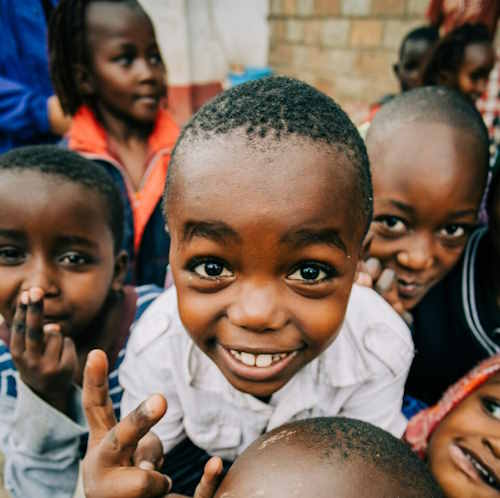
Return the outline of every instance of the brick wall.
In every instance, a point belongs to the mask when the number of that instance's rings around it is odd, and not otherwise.
[[[392,72],[392,64],[397,60],[397,50],[403,37],[408,31],[425,22],[424,14],[429,0],[270,0],[270,23],[271,31],[270,64],[279,73],[297,77],[312,84],[333,97],[359,122],[366,113],[367,105],[387,93],[397,91],[398,87]]]

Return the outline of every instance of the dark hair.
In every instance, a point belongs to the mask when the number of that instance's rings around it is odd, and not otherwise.
[[[426,41],[431,45],[438,41],[439,37],[439,30],[434,26],[431,25],[427,26],[421,26],[414,29],[407,33],[403,39],[400,46],[399,52],[399,56],[400,60],[404,51],[406,43],[410,41],[415,41],[422,40]]]
[[[466,47],[472,44],[484,44],[491,43],[491,36],[486,26],[482,24],[473,24],[467,23],[449,32],[435,45],[423,67],[421,80],[423,85],[435,85],[440,83],[440,75],[444,72],[452,74],[456,74],[463,63]]]
[[[75,67],[80,67],[90,71],[92,63],[92,55],[89,48],[86,20],[87,7],[92,3],[102,1],[120,4],[125,4],[141,11],[147,16],[137,0],[61,0],[51,16],[49,27],[49,56],[51,77],[55,92],[59,99],[63,110],[66,114],[74,115],[80,106],[84,104],[93,105],[81,93]]]
[[[110,176],[103,167],[73,152],[51,145],[41,145],[37,146],[30,146],[14,149],[0,156],[0,171],[25,170],[35,171],[47,175],[52,175],[66,181],[80,185],[98,194],[106,206],[106,211],[102,216],[106,216],[113,238],[115,254],[121,249],[124,229],[124,209],[121,195]],[[57,195],[57,190],[55,186],[53,195]]]
[[[368,158],[365,146],[356,128],[343,110],[329,97],[306,83],[288,77],[274,76],[242,84],[223,92],[201,108],[184,127],[172,153],[165,192],[165,209],[168,203],[168,194],[173,181],[180,156],[185,147],[201,141],[206,141],[218,135],[224,135],[240,128],[253,143],[268,137],[278,142],[293,136],[324,144],[343,152],[352,164],[355,170],[357,190],[359,190],[360,202],[352,209],[357,209],[367,229],[371,220],[373,205],[372,186]]]
[[[400,498],[445,498],[426,464],[418,458],[405,443],[383,430],[363,421],[340,417],[319,417],[290,423],[276,429],[260,437],[252,446],[263,447],[266,442],[282,441],[286,445],[302,445],[313,450],[319,458],[333,465],[338,465],[340,461],[359,459],[368,467],[374,468],[396,484],[400,489],[406,491]],[[288,435],[284,438],[280,438],[279,433]]]
[[[483,154],[483,162],[478,161],[478,166],[482,167],[482,176],[486,178],[489,166],[489,140],[488,131],[480,114],[471,101],[460,93],[445,87],[432,86],[417,88],[397,95],[377,112],[368,130],[367,141],[371,140],[373,136],[389,134],[393,130],[411,122],[442,123],[451,127],[465,130],[476,137]]]
[[[495,197],[498,195],[500,186],[500,166],[492,170],[492,176],[493,175],[488,189],[486,203],[486,210],[490,221],[493,216],[493,213]],[[497,160],[500,164],[500,158],[498,155]],[[500,151],[497,151],[497,154],[500,154]]]

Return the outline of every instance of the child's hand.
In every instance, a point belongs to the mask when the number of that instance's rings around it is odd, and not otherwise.
[[[393,308],[405,321],[410,326],[413,322],[413,318],[411,314],[405,310],[404,306],[399,297],[397,288],[396,275],[394,270],[387,268],[383,269],[379,260],[375,258],[369,258],[368,260],[359,262],[356,277],[356,283],[368,287],[374,288]]]
[[[108,371],[107,358],[104,352],[96,350],[88,355],[84,373],[83,388],[83,404],[89,427],[89,440],[87,453],[83,462],[83,478],[86,498],[149,498],[162,497],[167,494],[171,487],[171,480],[166,476],[153,470],[134,467],[132,461],[138,444],[156,422],[164,415],[167,406],[164,398],[159,395],[154,395],[144,402],[117,425],[108,391]]]
[[[39,288],[33,288],[22,293],[13,319],[10,343],[10,349],[13,360],[22,380],[26,384],[43,399],[60,411],[67,412],[67,405],[74,375],[78,368],[78,359],[73,341],[67,337],[63,337],[57,324],[43,325],[44,318],[43,309],[44,291]]]
[[[154,395],[144,402],[117,425],[108,391],[107,367],[107,357],[102,351],[94,350],[88,356],[84,372],[83,391],[83,404],[89,426],[89,440],[87,453],[83,462],[83,476],[86,498],[160,498],[165,496],[171,488],[171,479],[154,470],[160,462],[158,456],[162,451],[161,441],[152,433],[147,431],[166,413],[166,401],[161,395]],[[194,498],[212,498],[217,488],[223,468],[221,458],[213,457],[206,464],[203,476],[194,494]],[[168,494],[173,498],[182,495]],[[134,468],[133,461],[139,466]]]

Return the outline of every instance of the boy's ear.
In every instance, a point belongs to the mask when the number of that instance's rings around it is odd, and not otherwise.
[[[455,86],[456,80],[456,76],[452,71],[444,70],[440,70],[438,73],[437,83],[440,85],[454,88]]]
[[[73,71],[78,89],[81,94],[87,96],[93,95],[95,92],[95,87],[93,79],[91,74],[88,68],[82,64],[75,64],[73,67]]]
[[[112,284],[111,286],[114,291],[120,291],[123,289],[124,283],[128,269],[128,255],[125,250],[121,250],[116,257],[115,260],[114,272]]]
[[[394,63],[392,67],[394,73],[396,77],[397,78],[399,79],[400,64],[398,63]]]

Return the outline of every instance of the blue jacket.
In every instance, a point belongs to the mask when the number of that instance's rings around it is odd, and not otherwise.
[[[0,0],[0,154],[14,147],[35,143],[44,143],[56,141],[56,137],[50,134],[47,107],[47,99],[54,94],[49,73],[47,39],[47,26],[41,0]],[[49,0],[54,7],[59,0]]]

